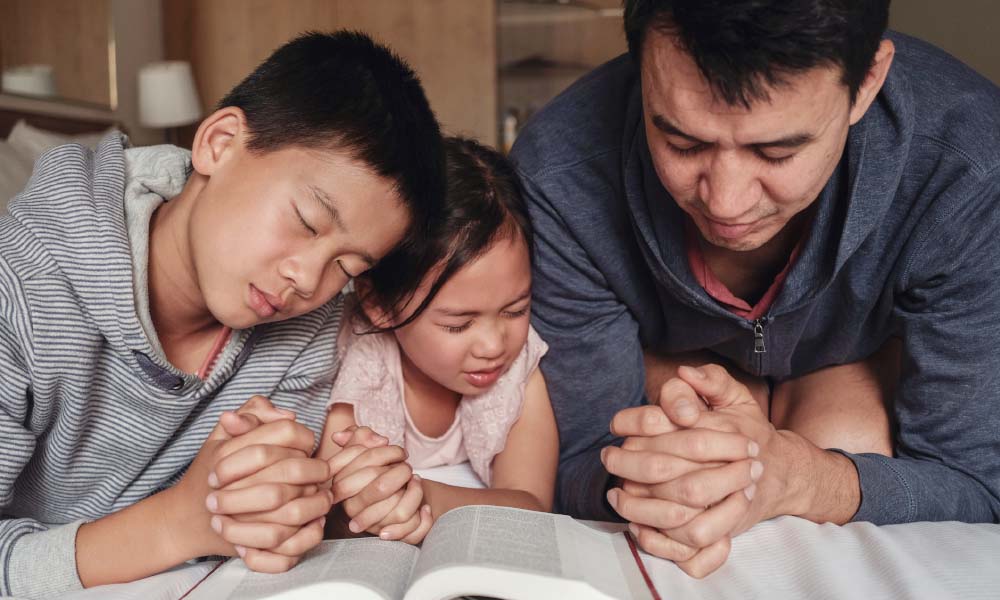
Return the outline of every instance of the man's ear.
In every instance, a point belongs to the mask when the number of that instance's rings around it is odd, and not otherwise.
[[[394,325],[394,320],[391,314],[388,314],[377,302],[371,283],[363,277],[354,279],[355,290],[360,308],[365,316],[374,327],[379,328],[386,328]]]
[[[242,110],[236,107],[226,107],[216,111],[202,122],[197,131],[192,144],[192,166],[197,173],[210,177],[218,167],[222,163],[235,151],[241,148],[246,139],[247,127],[245,116]]]
[[[877,96],[883,85],[893,61],[895,50],[893,42],[883,38],[876,52],[873,63],[861,84],[850,112],[850,125],[856,124],[864,115]]]

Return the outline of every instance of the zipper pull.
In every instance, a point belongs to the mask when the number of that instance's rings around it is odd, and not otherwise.
[[[758,354],[762,353],[766,353],[766,350],[764,338],[764,326],[765,320],[761,318],[755,320],[753,329],[754,333],[754,353]]]

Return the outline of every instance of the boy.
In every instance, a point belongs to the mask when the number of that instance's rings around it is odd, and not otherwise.
[[[320,484],[329,478],[327,463],[309,458],[336,366],[334,352],[341,311],[337,295],[346,283],[407,239],[419,235],[436,211],[443,187],[440,131],[416,77],[401,60],[359,33],[308,34],[283,46],[228,95],[198,129],[191,154],[172,147],[125,149],[121,136],[107,137],[93,154],[70,144],[41,157],[31,182],[0,222],[0,384],[0,593],[32,597],[144,577],[197,556],[240,553],[253,569],[284,571],[319,540],[332,497]],[[225,457],[226,476],[215,471]],[[232,484],[213,492],[221,479]]]

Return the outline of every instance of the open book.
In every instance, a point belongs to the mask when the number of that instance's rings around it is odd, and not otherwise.
[[[382,600],[440,600],[470,595],[516,600],[549,598],[658,600],[635,550],[624,533],[585,524],[566,516],[493,506],[467,506],[452,510],[438,519],[419,549],[406,543],[367,538],[324,542],[287,573],[271,575],[252,572],[239,560],[231,559],[189,592],[185,600],[266,599],[300,600],[338,598]]]

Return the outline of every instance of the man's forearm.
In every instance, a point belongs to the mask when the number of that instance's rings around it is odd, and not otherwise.
[[[789,431],[784,430],[776,432],[776,439],[781,445],[779,453],[788,458],[782,468],[782,477],[765,478],[764,486],[768,480],[782,489],[774,490],[781,499],[769,516],[794,515],[819,523],[829,522],[839,524],[849,523],[857,511],[861,500],[860,482],[857,470],[851,460],[841,454],[819,448],[801,436]]]

